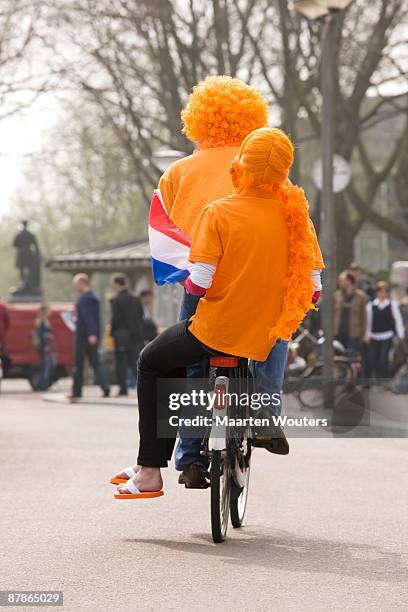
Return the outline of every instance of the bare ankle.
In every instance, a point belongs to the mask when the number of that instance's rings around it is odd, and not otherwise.
[[[155,476],[160,476],[161,472],[160,468],[156,467],[152,467],[142,466],[140,468],[141,475],[150,476],[150,477]]]

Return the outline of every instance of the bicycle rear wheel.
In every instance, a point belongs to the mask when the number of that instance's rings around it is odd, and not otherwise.
[[[227,459],[221,455],[223,455],[222,451],[217,450],[213,450],[211,456],[210,488],[211,494],[211,523],[213,542],[219,543],[224,542],[228,526],[230,504],[231,482],[230,471]]]
[[[230,499],[230,512],[231,522],[234,528],[239,528],[242,526],[245,514],[247,502],[250,476],[250,450],[248,449],[246,454],[241,456],[239,459],[241,465],[237,468],[241,471],[240,477],[243,479],[243,483],[241,487],[237,486],[234,476],[232,479],[232,483]]]

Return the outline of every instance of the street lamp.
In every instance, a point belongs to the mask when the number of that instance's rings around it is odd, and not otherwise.
[[[335,82],[335,48],[336,42],[335,33],[336,17],[339,11],[346,9],[353,0],[297,0],[294,8],[302,15],[311,20],[323,19],[321,50],[321,84],[322,106],[321,136],[322,156],[322,188],[321,192],[320,237],[325,263],[325,277],[324,298],[322,302],[322,325],[325,336],[325,342],[323,346],[323,391],[324,407],[329,408],[333,407],[334,399],[333,358],[333,298],[336,287],[336,276],[335,257],[336,253],[334,204],[333,191],[334,126]]]

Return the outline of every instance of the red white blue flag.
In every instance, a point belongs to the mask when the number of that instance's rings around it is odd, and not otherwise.
[[[151,203],[149,217],[149,240],[152,262],[152,269],[154,280],[159,286],[167,283],[174,284],[185,279],[189,276],[192,265],[188,260],[191,243],[190,237],[174,224],[169,217],[165,208],[160,191],[159,189],[154,191]]]

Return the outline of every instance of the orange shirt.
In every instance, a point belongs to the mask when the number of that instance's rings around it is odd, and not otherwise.
[[[230,146],[204,149],[198,149],[191,155],[174,162],[165,172],[158,183],[164,204],[171,220],[189,236],[193,236],[199,218],[203,210],[208,204],[231,194],[233,189],[229,172],[230,164],[239,151],[239,147]],[[312,230],[315,237],[315,269],[324,269],[324,264],[312,221]]]
[[[229,171],[230,164],[239,151],[239,147],[230,146],[197,150],[191,155],[175,162],[168,168],[160,180],[159,187],[165,207],[172,221],[189,236],[193,236],[196,225],[202,211],[208,203],[228,195],[233,191]]]
[[[190,261],[214,264],[216,269],[212,285],[200,301],[189,331],[206,345],[222,352],[263,361],[267,358],[271,348],[268,338],[269,329],[276,324],[282,309],[282,298],[284,283],[288,268],[288,231],[281,211],[282,201],[267,196],[261,189],[254,190],[250,194],[230,196],[211,204],[204,209],[196,228],[190,253]]]

